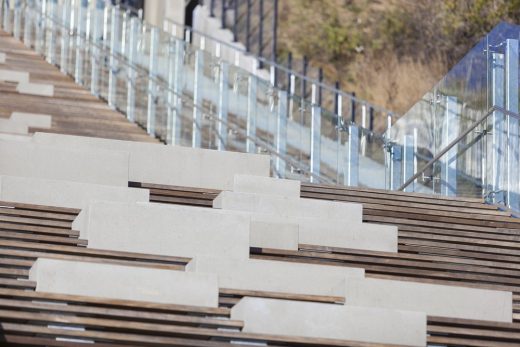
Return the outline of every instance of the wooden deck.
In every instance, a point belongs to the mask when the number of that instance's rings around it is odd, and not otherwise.
[[[52,84],[55,90],[54,97],[49,97],[22,95],[16,92],[16,83],[0,82],[0,117],[8,118],[12,112],[21,112],[47,114],[52,116],[52,129],[29,128],[29,132],[51,132],[75,135],[147,142],[159,142],[147,134],[145,130],[127,120],[124,115],[112,109],[103,101],[91,95],[89,91],[76,84],[72,77],[62,74],[57,67],[51,65],[35,52],[27,48],[19,41],[0,30],[0,51],[6,53],[7,57],[5,64],[0,65],[0,69],[30,72],[30,82]]]

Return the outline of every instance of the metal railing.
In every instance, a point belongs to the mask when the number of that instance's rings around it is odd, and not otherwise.
[[[446,154],[456,146],[460,144],[462,139],[472,132],[492,115],[497,111],[502,114],[506,116],[512,117],[520,121],[520,115],[516,113],[507,110],[503,108],[498,106],[494,106],[482,117],[470,126],[455,139],[450,143],[443,149],[438,153],[425,165],[419,170],[411,177],[398,188],[398,190],[403,191],[422,175],[423,175],[425,171],[432,167],[435,163],[439,162]]]

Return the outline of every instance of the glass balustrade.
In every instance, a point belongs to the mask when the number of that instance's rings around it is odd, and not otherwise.
[[[409,191],[421,191],[450,196],[470,196],[487,197],[490,202],[500,203],[520,212],[519,139],[519,122],[515,116],[518,112],[519,92],[518,86],[520,26],[501,23],[485,37],[430,91],[390,128],[386,135],[391,151],[389,170],[392,177],[391,187],[395,189],[399,187],[423,167],[429,161],[495,107],[504,108],[508,114],[495,110],[486,120],[463,139],[416,180],[405,189]]]
[[[272,173],[279,177],[287,177],[320,183],[388,187],[387,148],[382,137],[371,131],[378,122],[386,125],[393,118],[391,113],[270,62],[249,56],[241,55],[226,44],[183,27],[160,29],[142,21],[136,13],[108,5],[103,1],[69,0],[19,0],[11,9],[6,1],[2,1],[2,27],[17,37],[86,88],[145,129],[150,134],[169,144],[224,150],[270,154],[272,159]],[[257,69],[261,62],[265,69]]]

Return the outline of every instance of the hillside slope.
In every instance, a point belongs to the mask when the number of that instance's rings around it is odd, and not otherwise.
[[[313,67],[323,67],[327,82],[341,81],[342,90],[355,91],[357,95],[376,104],[403,114],[427,91],[484,35],[503,19],[517,24],[520,20],[520,0],[309,0],[280,0],[279,51],[281,58],[291,51],[296,59],[308,56]]]

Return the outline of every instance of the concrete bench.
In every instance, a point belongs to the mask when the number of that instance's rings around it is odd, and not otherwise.
[[[376,251],[397,252],[398,238],[397,228],[393,226],[363,223],[361,216],[361,205],[338,202],[324,201],[311,199],[291,198],[282,196],[261,194],[229,192],[221,192],[213,202],[213,207],[228,210],[245,211],[251,213],[251,220],[255,222],[279,225],[289,224],[298,226],[298,242],[302,244],[361,249]]]
[[[375,308],[280,300],[245,297],[231,309],[231,319],[244,320],[244,327],[242,331],[252,333],[344,340],[412,346],[426,346],[426,334],[427,322],[426,313]]]
[[[127,300],[147,301],[161,303],[213,307],[218,307],[218,293],[217,276],[210,274],[200,274],[177,271],[107,264],[42,258],[38,258],[30,270],[29,279],[37,282],[36,291],[55,293]]]
[[[21,83],[28,83],[29,81],[29,73],[24,71],[17,71],[2,69],[0,69],[0,81],[6,82]]]
[[[324,201],[312,199],[292,198],[281,196],[262,194],[223,191],[213,200],[213,207],[218,209],[242,211],[291,218],[319,218],[324,220],[333,219],[344,219],[353,222],[362,220],[362,205],[358,204]]]
[[[346,283],[346,301],[348,305],[378,307],[383,308],[422,311],[432,316],[504,322],[512,322],[512,292],[463,287],[381,279],[366,278],[364,279],[354,279]]]
[[[9,119],[16,122],[24,124],[30,127],[40,128],[44,128],[46,129],[51,128],[52,122],[52,116],[43,114],[39,114],[20,112],[12,112]]]
[[[249,259],[234,259],[224,254],[211,257],[203,256],[195,257],[186,267],[186,271],[191,271],[199,273],[214,273],[219,275],[219,288],[274,292],[290,294],[299,294],[344,297],[345,282],[353,278],[360,279],[364,277],[364,269],[356,268],[329,266],[323,266],[316,264],[307,264],[265,260]]]
[[[64,207],[82,209],[88,207],[89,203],[93,201],[134,202],[149,202],[149,191],[145,189],[140,189],[103,185],[92,184],[58,180],[52,180],[10,176],[0,176],[0,200],[13,202],[43,205],[57,207]]]
[[[250,230],[250,247],[265,248],[297,251],[299,243],[299,227],[297,224],[264,222],[251,221]]]
[[[0,175],[30,177],[37,178],[63,180],[88,183],[122,186],[128,187],[128,153],[113,151],[100,150],[82,151],[17,141],[0,141]]]
[[[273,195],[295,198],[300,198],[300,188],[301,184],[300,181],[258,176],[246,175],[234,175],[233,192],[250,193]]]
[[[195,207],[141,203],[130,204],[126,203],[92,202],[88,208],[80,213],[79,218],[73,224],[73,228],[80,231],[80,237],[88,240],[88,247],[99,249],[188,257],[194,257],[200,255],[220,255],[224,254],[229,257],[247,259],[249,255],[249,238],[250,218],[243,214]]]
[[[232,189],[235,174],[243,174],[263,176],[269,176],[270,168],[270,156],[233,152],[224,152],[220,151],[135,142],[43,133],[36,133],[33,138],[34,143],[49,144],[61,147],[85,150],[98,149],[103,149],[125,151],[130,153],[130,164],[129,175],[130,181],[145,183],[216,189]]]
[[[28,133],[28,126],[25,124],[10,120],[11,119],[0,119],[0,133],[17,134],[23,135],[27,135]]]
[[[54,95],[54,86],[49,84],[34,83],[23,81],[25,82],[19,82],[16,89],[20,94],[34,95],[38,96],[53,97]]]

